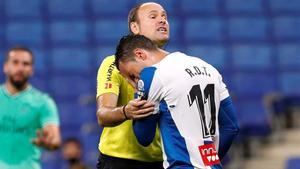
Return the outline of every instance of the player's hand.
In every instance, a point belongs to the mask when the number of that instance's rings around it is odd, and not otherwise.
[[[126,105],[125,110],[126,116],[130,119],[139,119],[144,118],[150,115],[151,115],[154,110],[154,103],[149,102],[145,100],[136,99],[129,101],[130,102]]]
[[[51,126],[47,127],[43,128],[44,129],[39,129],[36,131],[37,137],[32,140],[32,143],[36,145],[37,146],[45,148],[49,150],[53,150],[58,148],[60,144],[60,138],[57,138],[56,133],[53,132]]]
[[[50,137],[49,132],[47,132],[47,130],[42,129],[38,129],[36,132],[37,137],[32,140],[32,143],[40,147],[49,147],[51,139],[51,135]]]

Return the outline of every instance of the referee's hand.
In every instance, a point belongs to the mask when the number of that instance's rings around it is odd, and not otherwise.
[[[134,100],[129,101],[124,110],[126,114],[126,116],[130,119],[139,119],[144,118],[152,114],[153,113],[155,104],[147,101],[145,100],[138,99],[134,99]]]

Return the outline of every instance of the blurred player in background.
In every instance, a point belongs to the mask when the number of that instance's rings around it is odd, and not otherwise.
[[[0,86],[0,157],[0,169],[40,169],[40,156],[41,154],[40,147],[50,150],[56,150],[60,145],[61,141],[57,108],[53,100],[47,95],[31,86],[28,81],[33,74],[33,64],[34,60],[32,52],[28,49],[24,47],[16,47],[9,50],[5,59],[3,70],[6,77],[6,82]]]
[[[132,119],[137,119],[145,117],[151,114],[154,109],[154,105],[143,100],[134,100],[134,89],[119,73],[115,66],[115,55],[105,57],[98,71],[97,84],[97,111],[98,123],[104,127],[100,140],[99,146],[100,154],[98,164],[98,169],[158,169],[162,168],[162,152],[161,152],[159,136],[157,131],[153,141],[148,147],[144,147],[139,144],[134,135],[132,128]],[[128,18],[129,29],[132,34],[142,34],[153,40],[158,47],[163,47],[169,39],[169,26],[166,12],[162,6],[156,3],[143,3],[133,8],[130,12]]]
[[[67,169],[89,169],[89,167],[85,164],[84,163],[81,158],[82,158],[82,146],[80,141],[76,138],[70,137],[71,138],[67,138],[63,143],[62,148],[62,153],[63,157],[68,163],[68,167],[65,168]]]
[[[164,156],[164,168],[198,168],[200,169],[222,168],[218,154],[219,120],[218,121],[219,114],[225,114],[229,117],[236,129],[234,132],[238,133],[238,126],[236,117],[231,98],[219,72],[212,66],[199,58],[188,56],[180,52],[169,53],[159,48],[149,39],[141,35],[130,35],[122,38],[119,43],[116,53],[116,66],[124,77],[136,83],[139,97],[155,103],[155,110],[152,115],[140,120],[135,120],[133,125],[135,134],[142,145],[147,146],[151,143],[155,135],[157,124],[159,125],[162,141]],[[231,144],[231,141],[226,144]]]

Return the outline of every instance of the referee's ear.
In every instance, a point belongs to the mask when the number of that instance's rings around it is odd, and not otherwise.
[[[139,34],[140,30],[137,22],[131,22],[130,24],[130,28],[131,32],[135,35]]]

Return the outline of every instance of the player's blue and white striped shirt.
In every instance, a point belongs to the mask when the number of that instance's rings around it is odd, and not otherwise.
[[[213,66],[198,58],[189,56],[179,52],[175,52],[168,55],[158,63],[150,67],[144,68],[140,74],[140,80],[138,84],[138,94],[146,99],[150,101],[155,102],[156,106],[153,115],[145,119],[139,120],[134,122],[134,127],[135,133],[140,143],[144,145],[149,144],[154,136],[156,124],[158,123],[160,129],[162,141],[164,162],[164,167],[177,169],[194,168],[207,169],[222,168],[217,153],[219,137],[218,114],[221,101],[229,97],[229,94],[220,74]]]

